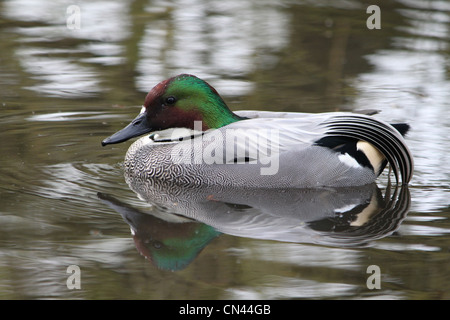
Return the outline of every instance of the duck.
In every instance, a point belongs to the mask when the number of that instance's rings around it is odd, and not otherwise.
[[[181,186],[213,186],[259,188],[314,188],[362,186],[373,183],[389,165],[389,173],[393,172],[397,184],[407,185],[412,178],[414,165],[413,158],[404,137],[411,127],[408,123],[389,123],[376,117],[376,112],[335,112],[313,113],[264,111],[246,110],[232,111],[214,87],[199,77],[189,74],[178,74],[155,85],[147,95],[140,112],[127,126],[101,141],[102,146],[124,142],[135,137],[141,137],[129,146],[122,166],[128,176],[172,183]]]

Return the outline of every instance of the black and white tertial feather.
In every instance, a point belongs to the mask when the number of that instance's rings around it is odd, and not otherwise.
[[[392,168],[398,183],[408,184],[413,174],[413,159],[402,135],[410,128],[405,124],[392,125],[368,115],[344,112],[314,114],[250,111],[237,111],[237,115],[247,119],[232,123],[223,127],[198,133],[188,129],[172,129],[139,139],[129,149],[124,164],[128,173],[136,176],[171,181],[181,184],[216,185],[273,188],[299,188],[356,186],[372,183],[389,163]]]

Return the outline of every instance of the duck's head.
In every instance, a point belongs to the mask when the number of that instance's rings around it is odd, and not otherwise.
[[[183,128],[194,129],[194,123],[201,120],[202,130],[218,128],[242,119],[238,116],[231,112],[216,90],[206,82],[192,75],[182,74],[163,81],[158,84],[147,94],[144,104],[140,113],[129,125],[102,141],[102,145],[118,143],[123,142],[131,138],[139,136],[154,131],[158,131],[171,128]]]

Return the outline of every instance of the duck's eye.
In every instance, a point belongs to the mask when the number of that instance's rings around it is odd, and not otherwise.
[[[172,105],[175,104],[176,100],[177,99],[173,96],[170,96],[165,99],[165,103],[168,105]]]

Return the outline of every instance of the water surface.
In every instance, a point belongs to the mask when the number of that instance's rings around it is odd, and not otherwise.
[[[0,299],[267,299],[328,298],[450,299],[450,147],[449,136],[450,118],[449,41],[450,3],[446,1],[378,1],[381,12],[381,29],[368,30],[366,4],[354,1],[92,1],[77,1],[81,25],[74,27],[69,1],[11,0],[0,3],[0,124],[2,139],[0,146]],[[125,125],[138,113],[146,93],[159,81],[179,73],[194,73],[216,87],[233,110],[244,109],[309,112],[378,109],[383,120],[409,122],[413,128],[406,139],[415,157],[415,174],[408,189],[388,187],[388,175],[383,175],[374,187],[344,194],[327,191],[321,195],[287,190],[274,194],[244,190],[213,191],[222,197],[213,208],[190,197],[172,199],[173,191],[162,186],[140,186],[152,192],[144,202],[129,186],[120,166],[129,143],[101,148],[100,141]],[[81,267],[81,289],[67,289],[68,265]],[[370,290],[367,285],[369,265],[380,266],[382,288]],[[194,221],[170,214],[182,210],[173,204],[185,200],[184,213]],[[370,204],[374,214],[364,215],[356,208]],[[317,197],[328,200],[329,207],[318,206]],[[330,215],[330,208],[339,209],[342,215]]]

